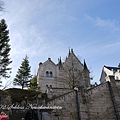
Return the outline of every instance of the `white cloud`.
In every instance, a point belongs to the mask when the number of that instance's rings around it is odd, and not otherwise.
[[[10,32],[10,39],[11,39],[10,43],[12,47],[11,56],[13,61],[12,65],[13,69],[13,73],[15,74],[17,69],[21,63],[26,54],[27,54],[30,59],[30,63],[34,70],[38,67],[38,63],[47,59],[47,57],[51,57],[53,61],[58,59],[56,58],[62,56],[62,60],[66,57],[68,50],[68,46],[74,49],[76,54],[78,54],[84,58],[95,59],[98,57],[103,56],[111,52],[116,50],[120,44],[118,43],[111,42],[112,38],[116,38],[115,41],[118,41],[119,36],[113,37],[117,35],[108,33],[115,31],[120,31],[119,23],[117,20],[103,19],[103,17],[94,17],[86,15],[87,22],[82,18],[84,13],[88,10],[91,15],[89,10],[100,3],[102,1],[96,1],[92,0],[92,2],[87,2],[87,3],[83,0],[72,1],[72,0],[68,1],[64,0],[61,1],[57,0],[32,0],[34,1],[26,0],[6,0],[6,6],[7,12],[2,17],[6,19]],[[106,32],[101,30],[107,30],[108,32],[106,36]],[[99,35],[99,28],[102,32]],[[92,27],[87,25],[92,23]],[[110,38],[110,42],[106,42],[109,40]],[[107,49],[110,51],[105,51]]]
[[[99,17],[94,17],[87,15],[85,15],[86,19],[93,23],[94,25],[102,28],[105,28],[111,31],[111,32],[116,31],[120,31],[120,29],[119,22],[116,20],[106,19],[102,19]]]
[[[115,50],[116,52],[117,48],[119,51],[120,46],[120,42],[113,42],[113,43],[105,45],[104,48],[107,49]]]

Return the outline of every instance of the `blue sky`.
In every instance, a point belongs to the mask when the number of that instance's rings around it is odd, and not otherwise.
[[[10,80],[14,78],[17,70],[26,54],[28,55],[31,67],[32,73],[33,74],[37,73],[38,66],[39,62],[45,62],[49,56],[56,64],[59,57],[61,56],[63,61],[66,57],[68,53],[68,48],[73,48],[76,55],[80,57],[81,63],[85,59],[88,67],[92,73],[91,74],[94,78],[94,80],[90,82],[94,83],[95,81],[98,82],[100,77],[101,72],[104,65],[113,66],[118,66],[119,62],[120,40],[120,1],[118,0],[32,0],[34,1],[26,0],[5,0],[6,8],[5,12],[0,14],[0,19],[4,18],[8,26],[10,32],[9,37],[10,35],[11,53],[11,58],[14,62],[11,64],[12,68],[12,74]]]

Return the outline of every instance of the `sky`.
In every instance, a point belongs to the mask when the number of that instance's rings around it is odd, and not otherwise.
[[[120,55],[120,11],[120,0],[30,0],[5,0],[5,11],[2,13],[0,13],[0,19],[5,19],[8,26],[9,32],[10,41],[11,49],[10,55],[12,62],[11,66],[12,70],[11,78],[9,78],[9,81],[12,81],[15,76],[18,69],[23,59],[27,55],[29,58],[31,69],[31,74],[34,75],[37,73],[39,62],[45,62],[49,57],[57,64],[59,56],[61,56],[63,62],[68,54],[69,48],[73,48],[74,52],[78,57],[83,64],[84,58],[87,65],[90,70],[93,79],[90,83],[99,82],[101,72],[104,65],[108,66],[117,67],[120,61],[119,57]]]

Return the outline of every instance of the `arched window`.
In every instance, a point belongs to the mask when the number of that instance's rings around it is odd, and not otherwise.
[[[53,74],[50,70],[50,77],[53,77]]]
[[[46,71],[46,77],[49,77],[49,73],[50,72]]]

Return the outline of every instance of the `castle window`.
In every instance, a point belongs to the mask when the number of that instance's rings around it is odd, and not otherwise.
[[[50,72],[46,71],[46,77],[49,77],[49,73]]]
[[[50,70],[50,77],[53,77],[53,74]]]

